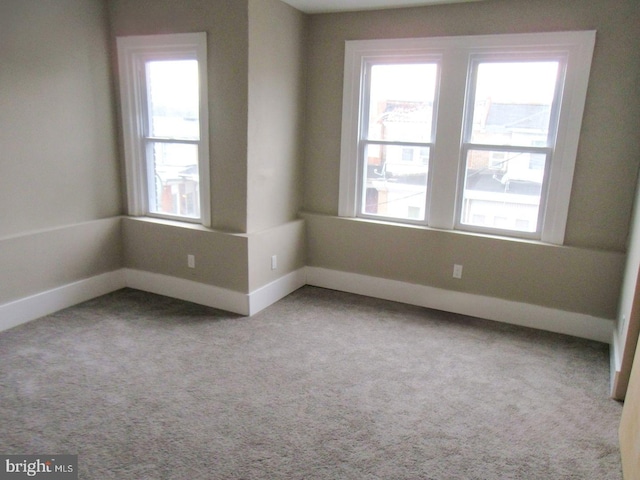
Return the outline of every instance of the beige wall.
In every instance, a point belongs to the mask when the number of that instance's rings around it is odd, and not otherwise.
[[[248,240],[245,234],[234,234],[212,231],[196,225],[176,226],[170,222],[140,219],[123,218],[123,236],[124,262],[126,267],[180,278],[241,292],[248,292]],[[196,269],[188,268],[187,255],[195,255]]]
[[[125,266],[132,268],[182,278],[241,292],[248,292],[304,266],[304,229],[295,223],[301,203],[301,166],[304,77],[303,60],[304,17],[300,12],[277,0],[111,0],[110,5],[112,36],[206,31],[208,40],[208,95],[209,99],[212,217],[212,229],[172,226],[167,223],[128,219],[124,224]],[[187,269],[187,253],[196,255],[196,269]],[[272,254],[280,257],[279,269],[271,270],[270,262]]]
[[[3,0],[0,4],[0,304],[121,267],[119,216],[121,212],[120,174],[116,152],[114,106],[108,48],[107,15],[103,0],[59,0],[48,2],[37,0]]]
[[[640,153],[637,132],[640,121],[640,103],[637,93],[640,59],[637,55],[640,17],[637,0],[570,0],[559,2],[552,0],[487,0],[482,2],[369,12],[315,15],[310,18],[307,49],[308,72],[306,121],[304,208],[307,212],[328,215],[308,217],[309,265],[401,280],[606,317],[615,318]],[[365,227],[336,219],[338,199],[344,42],[351,39],[411,37],[572,30],[597,29],[597,40],[576,167],[564,247],[544,246],[529,242],[514,242],[456,233],[385,226],[373,223]],[[464,278],[456,283],[450,278],[453,262],[464,263]]]
[[[248,13],[247,0],[109,0],[109,7],[112,36],[164,34],[169,33],[207,32],[208,91],[210,135],[209,139],[211,182],[211,207],[213,228],[230,232],[245,232],[247,219],[246,193],[247,171],[247,85]],[[118,67],[114,60],[114,68]]]
[[[117,36],[197,32],[207,32],[210,173],[212,230],[170,225],[160,222],[126,219],[123,226],[124,262],[126,267],[195,281],[245,293],[248,287],[247,238],[239,234],[246,232],[247,214],[246,192],[247,176],[247,128],[248,98],[247,92],[248,0],[110,0],[109,7],[113,46]],[[187,269],[187,254],[195,255],[196,269]]]
[[[3,0],[0,4],[0,238],[39,229],[55,227],[121,214],[119,172],[115,156],[113,102],[108,56],[107,18],[101,0],[61,0],[53,2],[42,2],[38,0]]]
[[[248,214],[247,231],[254,232],[284,224],[295,219],[301,204],[302,164],[302,129],[304,98],[304,79],[303,58],[305,18],[302,13],[278,0],[249,0],[249,99],[248,138],[248,183],[247,194]]]
[[[245,292],[254,290],[306,264],[495,297],[610,318],[616,316],[640,151],[637,134],[640,112],[636,89],[640,75],[640,57],[636,56],[640,15],[636,0],[563,0],[487,0],[475,3],[368,12],[305,16],[276,0],[109,0],[106,4],[99,0],[6,0],[0,3],[0,139],[3,146],[0,182],[0,268],[13,282],[0,295],[0,303],[72,280],[127,266]],[[598,36],[578,158],[565,247],[559,247],[448,232],[337,219],[343,55],[345,39],[562,30],[597,29]],[[209,98],[213,229],[170,227],[160,222],[126,219],[120,244],[120,221],[108,219],[121,213],[121,187],[114,126],[119,124],[109,68],[109,45],[113,46],[117,35],[202,31],[208,32]],[[302,198],[307,213],[307,245],[302,222],[295,220]],[[464,263],[464,279],[455,282],[450,275],[452,263]],[[186,269],[186,254],[196,254],[197,271]],[[279,255],[279,269],[271,271],[270,255]],[[44,268],[50,270],[40,281],[32,281]],[[305,132],[301,163],[301,129]]]
[[[248,260],[249,270],[249,293],[297,270],[304,268],[306,259],[305,250],[305,225],[303,220],[294,220],[294,221],[266,230],[254,233],[249,236],[248,250],[249,254]],[[271,258],[274,254],[277,258],[277,266],[275,270],[271,268]]]
[[[306,136],[305,210],[329,214],[337,214],[344,41],[350,39],[459,35],[593,29],[597,30],[597,39],[573,188],[566,240],[567,245],[609,250],[624,251],[640,155],[637,134],[640,116],[640,105],[637,94],[640,60],[637,54],[640,16],[637,0],[567,0],[560,2],[553,0],[487,0],[474,3],[357,13],[315,15],[310,18],[308,49],[308,92]]]
[[[624,260],[624,255],[616,252],[569,248],[524,241],[514,241],[424,228],[398,227],[382,223],[354,220],[322,215],[305,215],[307,226],[307,265],[440,288],[453,291],[477,294],[611,319],[615,316]],[[463,264],[463,278],[459,280],[452,277],[453,264]]]
[[[0,305],[105,273],[119,269],[122,265],[121,232],[121,217],[97,220],[35,232],[31,232],[0,240]]]
[[[249,245],[248,267],[249,271],[249,291],[253,291],[303,267],[305,259],[304,223],[296,218],[302,202],[302,139],[304,96],[304,55],[305,15],[278,0],[249,0],[249,87],[248,152],[247,158],[248,178],[247,192]],[[277,269],[271,269],[271,258],[274,254],[277,258]]]

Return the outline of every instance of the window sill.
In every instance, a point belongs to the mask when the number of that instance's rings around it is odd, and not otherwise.
[[[246,237],[246,234],[218,230],[203,226],[202,224],[189,222],[184,222],[180,221],[146,216],[125,216],[123,218],[132,221],[172,227],[182,229],[214,233],[221,233],[227,235],[232,235],[240,237]]]
[[[564,246],[533,239],[529,239],[466,231],[436,228],[428,226],[405,223],[398,223],[389,221],[354,217],[346,217],[308,212],[300,212],[300,218],[329,218],[341,221],[383,226],[398,229],[407,229],[413,231],[419,231],[432,232],[435,234],[441,234],[461,236],[474,238],[533,245],[562,248],[566,248]]]

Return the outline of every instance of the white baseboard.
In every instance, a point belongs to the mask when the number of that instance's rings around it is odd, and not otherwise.
[[[249,314],[253,315],[283,298],[306,284],[306,268],[301,268],[282,277],[254,291],[249,294]]]
[[[129,287],[184,300],[244,315],[253,315],[306,284],[394,301],[462,314],[610,343],[615,326],[613,320],[496,298],[445,290],[421,285],[314,267],[306,267],[290,273],[271,283],[248,294],[165,275],[130,269],[123,269],[106,273],[23,298],[0,306],[0,331],[8,329],[62,309],[125,287]]]
[[[243,315],[252,315],[274,303],[305,284],[305,268],[284,276],[277,280],[248,294],[178,278],[154,273],[130,269],[122,269],[81,280],[8,303],[0,305],[0,331],[8,329],[105,294],[127,287],[171,297]]]
[[[306,284],[420,306],[492,320],[594,340],[610,344],[615,326],[614,320],[524,303],[419,285],[403,282],[315,267],[306,267]]]
[[[130,269],[124,269],[125,283],[127,287],[170,297],[224,310],[242,315],[249,315],[249,303],[247,294],[227,289],[180,278],[145,271]]]
[[[91,299],[125,287],[125,281],[122,269],[81,280],[4,304],[0,306],[0,331],[5,330]]]
[[[125,269],[125,282],[128,287],[163,295],[243,315],[253,315],[301,287],[305,285],[305,270],[301,269],[290,273],[248,294],[165,275],[130,269]]]

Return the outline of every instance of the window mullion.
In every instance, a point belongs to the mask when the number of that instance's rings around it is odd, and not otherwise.
[[[442,79],[448,79],[440,84],[439,108],[436,117],[436,131],[437,139],[434,145],[431,161],[429,215],[429,226],[437,228],[453,229],[457,194],[457,189],[460,167],[460,148],[462,141],[462,129],[465,100],[465,95],[467,84],[468,54],[461,50],[450,50],[443,56],[442,67]]]

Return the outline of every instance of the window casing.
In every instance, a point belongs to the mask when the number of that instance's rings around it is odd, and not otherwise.
[[[346,42],[340,182],[339,215],[417,224],[435,227],[534,239],[557,244],[563,244],[574,167],[595,37],[595,31],[532,34],[351,41]],[[430,82],[422,82],[432,94],[430,109],[432,123],[424,122],[422,140],[371,138],[371,123],[372,69],[378,66],[403,66],[408,64],[427,64],[433,66],[435,74]],[[379,175],[389,170],[373,169],[378,183],[372,182],[369,149],[394,146],[400,150],[395,158],[409,159],[408,148],[414,147],[413,160],[422,159],[426,162],[422,205],[403,205],[400,209],[381,208],[396,189],[396,198],[405,199],[413,194],[407,186],[417,178],[403,184],[403,175]],[[413,89],[410,75],[400,75],[398,82],[404,92]],[[411,119],[404,118],[406,127]]]
[[[128,202],[128,213],[133,216],[149,216],[210,225],[209,163],[208,134],[206,40],[206,33],[121,37],[117,39]]]

